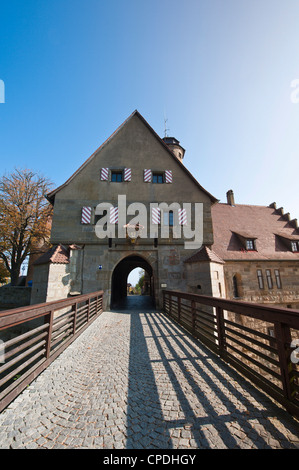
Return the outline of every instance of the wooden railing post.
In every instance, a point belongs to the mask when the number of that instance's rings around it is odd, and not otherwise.
[[[73,335],[75,334],[76,330],[77,314],[77,304],[78,306],[77,301],[72,307],[73,313],[74,311],[73,327]]]
[[[89,322],[90,310],[90,298],[88,298],[87,303],[87,323]]]
[[[169,295],[169,314],[171,317],[172,313],[172,298],[170,293]]]
[[[50,356],[51,346],[51,341],[53,325],[54,314],[54,310],[51,310],[49,314],[48,315],[49,323],[47,335],[46,342],[46,358],[47,360]]]
[[[180,322],[181,316],[181,298],[179,295],[178,300],[178,322]]]
[[[194,300],[192,300],[191,303],[191,313],[192,325],[192,329],[195,333],[196,323],[195,321],[196,319],[195,313],[196,315],[195,305],[196,305]]]
[[[290,344],[292,340],[291,335],[290,328],[287,324],[279,323],[275,323],[274,326],[275,337],[277,342],[277,348],[281,373],[281,376],[284,394],[287,399],[291,401],[293,398],[295,393],[294,384],[294,369],[293,365],[291,361],[290,352]]]
[[[226,346],[225,331],[224,316],[223,309],[220,307],[216,307],[216,313],[217,329],[218,341],[219,353],[222,358],[225,358],[226,354]]]

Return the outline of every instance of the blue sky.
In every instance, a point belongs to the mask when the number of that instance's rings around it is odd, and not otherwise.
[[[1,174],[12,171],[16,167],[26,167],[41,172],[52,180],[55,187],[63,183],[136,108],[162,138],[164,131],[164,116],[167,120],[168,134],[177,138],[186,150],[185,165],[208,191],[224,203],[227,189],[234,189],[236,203],[266,205],[274,201],[294,218],[299,218],[298,202],[299,138],[299,103],[291,101],[292,81],[299,78],[299,2],[295,0],[152,0],[148,2],[141,0],[25,0],[0,0],[0,79],[5,83],[5,103],[0,103],[0,144]]]

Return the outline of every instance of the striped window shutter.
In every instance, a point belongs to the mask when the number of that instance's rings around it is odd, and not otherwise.
[[[124,181],[131,181],[131,169],[127,168],[125,168],[124,171]]]
[[[101,171],[101,181],[108,181],[109,173],[109,168],[102,168]]]
[[[152,177],[152,173],[151,170],[147,169],[144,169],[144,182],[151,182]]]
[[[159,208],[152,208],[152,224],[156,225],[160,224],[161,220],[161,212]]]
[[[91,207],[85,207],[87,206],[83,207],[82,206],[81,217],[81,223],[84,224],[90,224],[91,222]]]
[[[180,209],[178,210],[179,224],[182,225],[186,225],[187,223],[187,216],[186,209]]]
[[[110,224],[117,224],[118,222],[118,207],[111,207],[110,210]]]
[[[172,183],[172,171],[170,170],[165,170],[165,182],[168,183]]]

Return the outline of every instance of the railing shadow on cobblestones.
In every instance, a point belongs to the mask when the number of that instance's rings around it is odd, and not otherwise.
[[[131,328],[127,419],[127,448],[146,448],[150,446],[164,449],[188,446],[203,448],[239,448],[244,446],[269,449],[277,442],[288,448],[298,448],[289,442],[284,431],[288,432],[287,424],[292,418],[263,393],[254,388],[249,381],[233,370],[216,355],[190,336],[185,330],[162,314],[157,313],[131,314]],[[274,423],[282,417],[284,429]],[[290,433],[294,432],[294,427],[290,426]]]

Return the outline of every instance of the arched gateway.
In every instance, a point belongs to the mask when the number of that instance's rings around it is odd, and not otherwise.
[[[131,271],[136,268],[144,269],[147,275],[148,282],[147,291],[145,292],[146,296],[147,304],[148,302],[148,296],[150,296],[152,305],[155,306],[154,291],[154,276],[153,269],[149,262],[142,257],[138,255],[129,255],[120,261],[115,267],[112,274],[111,281],[111,308],[120,307],[126,305],[127,293],[127,282],[128,276]]]

